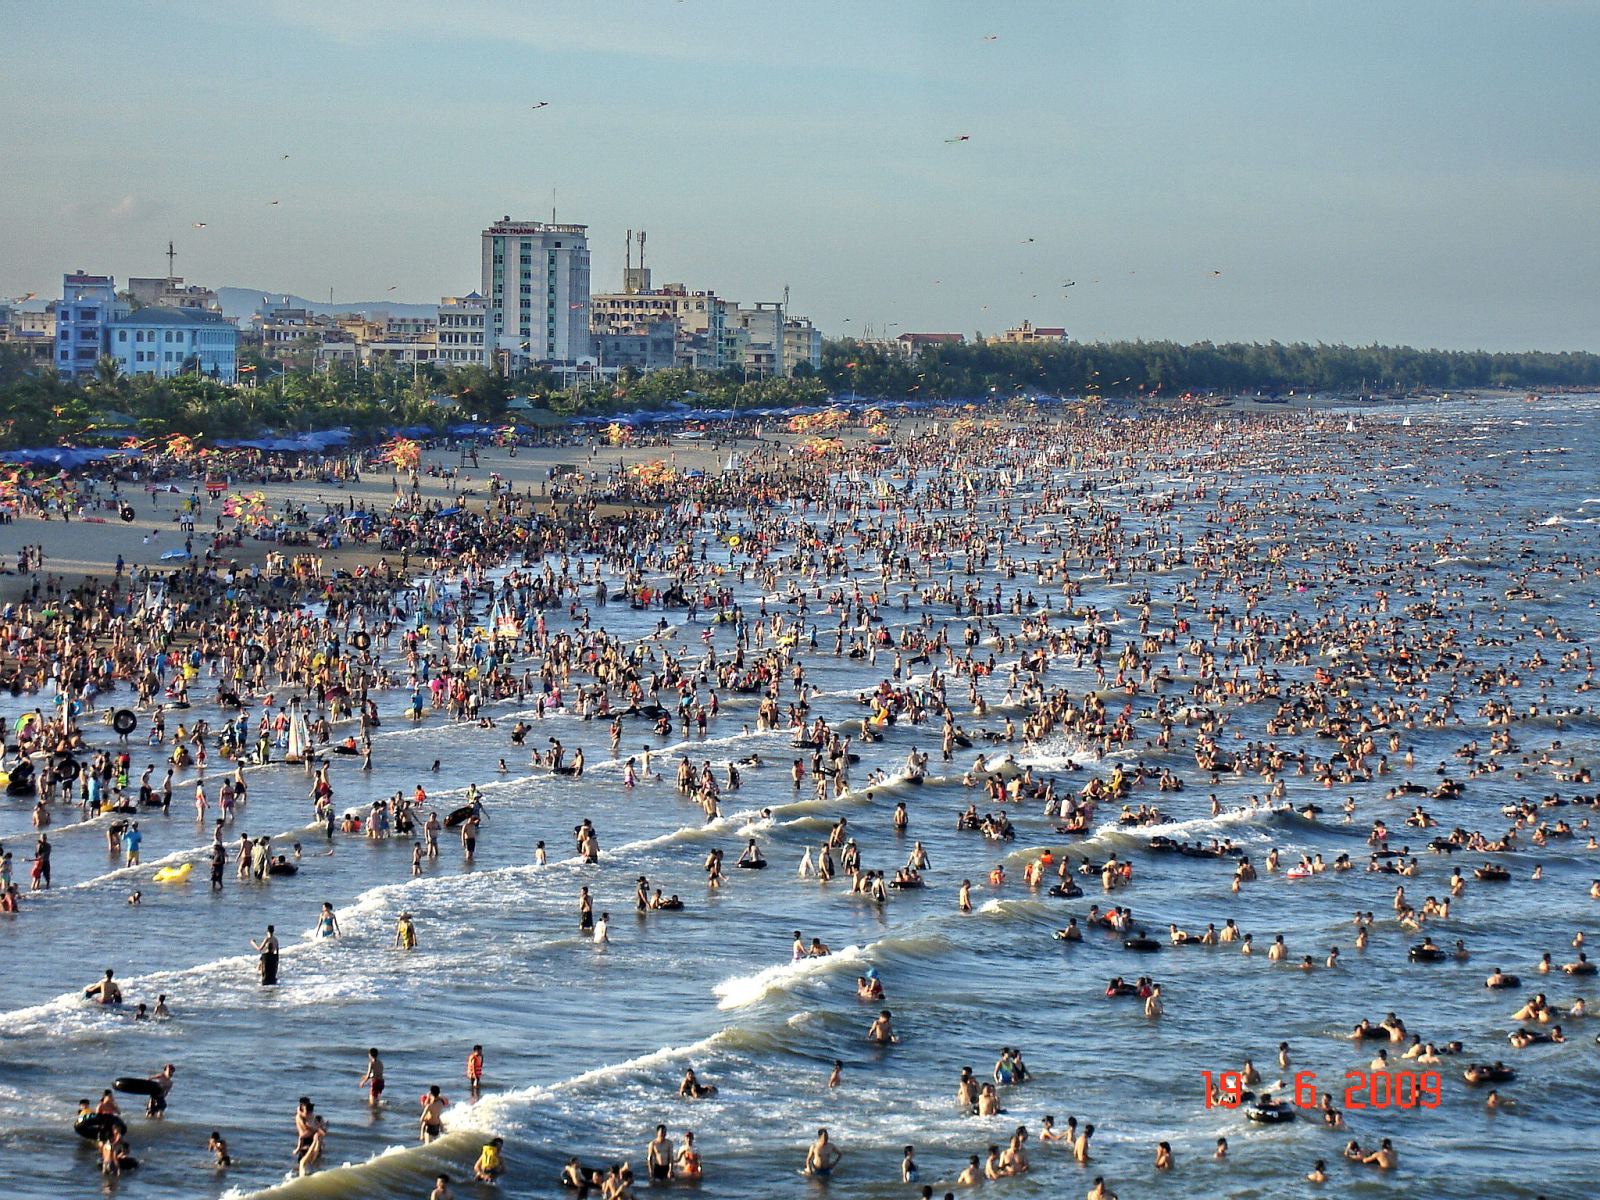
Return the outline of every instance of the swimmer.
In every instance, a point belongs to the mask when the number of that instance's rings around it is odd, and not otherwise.
[[[834,1169],[843,1156],[843,1152],[831,1142],[827,1128],[819,1128],[815,1140],[807,1151],[800,1174],[824,1181],[831,1177]]]
[[[880,1045],[898,1044],[899,1039],[892,1029],[890,1010],[884,1008],[873,1022],[866,1035],[868,1040]]]

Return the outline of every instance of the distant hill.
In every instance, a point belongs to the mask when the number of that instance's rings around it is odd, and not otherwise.
[[[320,315],[355,312],[368,316],[380,312],[399,317],[437,317],[437,305],[404,303],[392,300],[339,301],[333,304],[313,301],[293,294],[235,287],[222,287],[217,290],[225,317],[246,320],[267,302],[274,306],[300,307]]]

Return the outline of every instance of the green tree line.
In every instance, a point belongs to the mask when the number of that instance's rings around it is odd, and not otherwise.
[[[931,346],[912,362],[897,350],[845,340],[824,345],[822,377],[832,391],[887,398],[972,399],[1024,389],[1062,395],[1169,396],[1185,392],[1387,392],[1426,389],[1600,387],[1600,355],[1585,353],[1446,351],[1372,345],[1363,347],[1300,343],[1183,344],[1157,341],[1050,344],[975,344]]]
[[[892,347],[841,339],[825,344],[820,372],[804,367],[792,378],[746,380],[739,371],[705,372],[671,369],[562,388],[555,376],[541,371],[510,380],[486,368],[391,367],[314,369],[279,364],[247,350],[240,354],[247,382],[232,387],[194,374],[165,379],[125,376],[107,359],[82,383],[70,383],[0,343],[0,447],[109,443],[121,436],[155,436],[173,433],[221,438],[346,426],[368,434],[393,426],[426,425],[439,429],[466,418],[498,423],[517,417],[512,405],[519,396],[565,417],[686,406],[723,409],[816,405],[841,394],[884,399],[974,400],[1026,390],[1062,395],[1171,396],[1186,392],[1387,392],[1426,389],[1600,387],[1600,354],[1543,352],[1495,353],[1311,344],[1134,342],[1047,344],[972,344],[930,347],[913,361]]]

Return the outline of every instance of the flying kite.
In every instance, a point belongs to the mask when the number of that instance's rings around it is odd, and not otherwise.
[[[967,142],[971,140],[970,135],[960,135],[945,139],[946,144],[951,144],[956,143]]]
[[[1222,272],[1219,270],[1211,270],[1208,275],[1212,278],[1216,278],[1221,276]]]
[[[268,202],[268,206],[278,206],[281,201],[275,199]]]
[[[1069,288],[1076,285],[1076,281],[1065,281],[1061,286],[1064,288]]]
[[[197,229],[202,229],[207,227],[207,223],[198,221],[192,223],[193,227]]]
[[[281,155],[281,160],[288,160],[291,156],[288,154]]]
[[[987,43],[991,43],[997,40],[999,35],[985,35],[982,40]]]
[[[1033,237],[1029,237],[1022,240],[1021,244],[1031,244],[1035,242],[1035,240]]]
[[[530,110],[537,110],[549,106],[550,102],[548,101],[541,101],[530,106]]]

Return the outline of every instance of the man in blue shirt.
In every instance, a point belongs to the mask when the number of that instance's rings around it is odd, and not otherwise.
[[[139,850],[142,838],[137,822],[133,822],[122,836],[122,845],[125,855],[125,866],[134,866],[140,864],[140,855]]]

